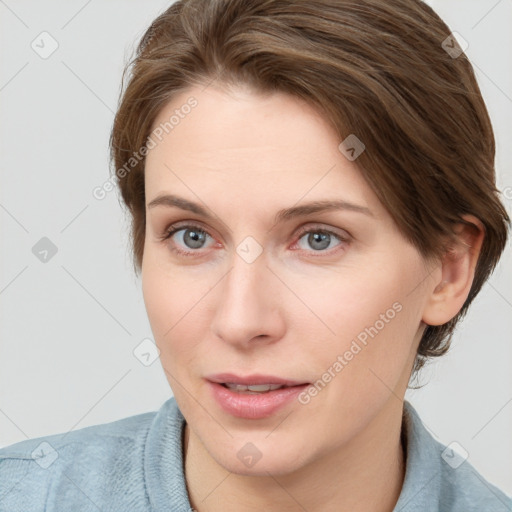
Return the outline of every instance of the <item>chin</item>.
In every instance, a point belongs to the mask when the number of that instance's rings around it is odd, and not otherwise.
[[[304,453],[304,442],[293,443],[288,439],[270,441],[264,439],[252,441],[238,440],[234,441],[224,450],[212,440],[212,446],[205,446],[213,459],[226,470],[239,475],[248,476],[276,476],[289,474],[299,470],[307,464],[308,454]]]

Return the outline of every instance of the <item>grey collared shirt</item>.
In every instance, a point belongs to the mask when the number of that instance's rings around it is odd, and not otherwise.
[[[191,512],[183,470],[182,435],[185,421],[174,399],[170,398],[162,406],[159,411],[132,416],[110,423],[83,428],[75,431],[23,441],[0,450],[0,512],[108,511],[131,512]],[[512,512],[512,499],[483,478],[469,462],[455,452],[436,441],[424,426],[412,405],[407,400],[404,404],[404,430],[407,450],[405,481],[394,512]]]

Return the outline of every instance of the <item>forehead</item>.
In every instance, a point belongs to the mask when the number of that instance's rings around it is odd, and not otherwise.
[[[153,126],[153,134],[159,129],[159,137],[152,136],[156,145],[147,154],[145,176],[147,202],[162,192],[175,193],[190,198],[214,195],[220,200],[238,202],[243,207],[253,203],[260,208],[263,200],[266,208],[302,200],[331,199],[338,198],[356,200],[363,206],[375,205],[376,198],[354,162],[345,158],[338,148],[340,141],[331,127],[314,108],[298,98],[281,93],[265,95],[256,94],[246,89],[227,90],[210,87],[192,87],[176,96],[160,111]]]

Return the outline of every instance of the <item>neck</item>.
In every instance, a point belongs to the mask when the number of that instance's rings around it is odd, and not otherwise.
[[[188,490],[192,507],[199,512],[232,512],[241,510],[294,511],[300,510],[330,512],[355,512],[371,510],[377,512],[392,512],[400,495],[405,473],[405,457],[401,439],[402,411],[403,403],[391,396],[390,401],[363,431],[347,445],[321,457],[292,473],[274,476],[247,476],[231,473],[218,464],[209,454],[202,443],[186,425],[184,434],[185,472]]]

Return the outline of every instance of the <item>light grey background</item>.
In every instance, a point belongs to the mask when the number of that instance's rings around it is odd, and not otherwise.
[[[0,1],[0,161],[1,177],[0,200],[1,256],[0,275],[0,445],[98,424],[157,409],[172,394],[158,360],[146,367],[132,353],[144,338],[152,338],[138,281],[132,272],[127,233],[128,226],[115,191],[100,201],[94,198],[91,190],[108,179],[108,139],[119,92],[122,69],[136,43],[152,19],[171,3],[163,0]],[[406,396],[416,406],[428,428],[445,444],[456,442],[469,454],[468,460],[488,479],[512,496],[512,279],[510,242],[497,270],[476,301],[456,335],[451,352],[422,373],[427,386]],[[498,185],[505,192],[507,209],[512,211],[512,30],[512,1],[434,0],[430,1],[446,22],[469,43],[467,51],[474,67],[496,129]],[[44,264],[31,251],[42,237],[48,237],[59,251]],[[51,50],[52,38],[59,46],[47,59],[37,53]]]

